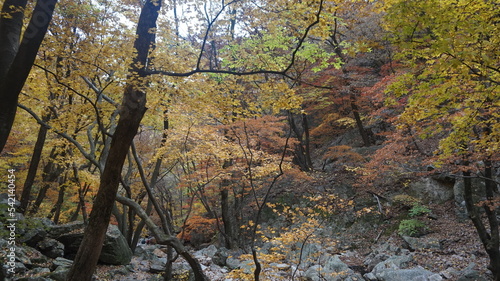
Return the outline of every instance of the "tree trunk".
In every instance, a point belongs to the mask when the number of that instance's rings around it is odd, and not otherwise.
[[[473,189],[471,175],[469,171],[463,171],[464,189],[464,197],[469,217],[476,229],[479,237],[490,259],[489,269],[491,270],[494,276],[494,280],[500,281],[500,259],[499,238],[498,221],[496,217],[496,209],[491,209],[488,203],[483,205],[488,219],[490,231],[487,230],[487,228],[483,222],[478,208],[473,198]],[[486,195],[488,200],[493,199],[493,187],[494,183],[491,179],[492,174],[491,171],[491,166],[487,166],[485,171]]]
[[[48,131],[47,127],[41,124],[40,127],[30,163],[28,173],[24,184],[20,202],[20,210],[23,214],[27,211],[28,207],[31,198],[31,192],[36,176],[44,145],[45,145],[46,136]],[[49,118],[44,119],[45,123]]]
[[[364,129],[360,114],[359,115],[359,110],[356,102],[356,98],[355,93],[351,92],[353,91],[351,89],[350,98],[350,103],[353,114],[359,131],[362,138],[363,142],[366,147],[370,146],[371,144],[369,137],[365,129]]]
[[[38,0],[34,9],[32,17],[25,32],[23,34],[22,43],[18,45],[24,16],[14,12],[15,17],[9,20],[2,16],[0,22],[0,48],[2,48],[2,57],[4,49],[12,48],[11,52],[7,52],[7,59],[1,63],[10,65],[4,71],[4,66],[0,66],[1,71],[6,73],[0,79],[0,120],[0,152],[2,151],[6,143],[14,121],[17,108],[18,97],[28,76],[37,54],[39,48],[44,37],[53,14],[57,0]],[[3,10],[15,8],[24,5],[26,1],[23,0],[18,3],[15,1],[6,1],[3,6]],[[12,60],[12,55],[15,51],[15,56]]]
[[[302,129],[301,131],[295,122],[294,114],[288,111],[288,119],[291,131],[295,134],[299,143],[295,144],[294,157],[293,161],[304,171],[310,171],[312,168],[312,163],[310,155],[309,138],[309,129],[307,121],[307,118],[305,114],[303,114],[301,119],[302,123]]]
[[[48,217],[51,220],[53,216],[53,222],[58,225],[60,213],[62,206],[64,202],[64,198],[66,187],[66,183],[64,183],[60,185],[59,189],[58,198],[56,203],[53,208],[52,208]]]
[[[7,0],[3,3],[1,14],[4,15],[10,15],[0,17],[0,52],[3,56],[0,56],[0,81],[3,80],[17,53],[19,46],[24,16],[24,11],[27,4],[27,0]]]
[[[229,249],[235,249],[237,246],[237,242],[235,230],[235,217],[234,210],[231,210],[230,206],[229,193],[227,184],[222,184],[221,189],[222,189],[220,193],[221,199],[221,215],[223,223],[224,229],[225,247]]]
[[[36,199],[31,208],[29,212],[31,214],[36,214],[38,211],[40,206],[45,198],[47,190],[51,187],[51,184],[62,184],[60,177],[64,170],[65,169],[58,164],[56,164],[56,158],[58,155],[57,151],[58,147],[54,147],[51,151],[49,161],[44,167],[42,175],[42,181],[43,183],[39,191]]]
[[[137,28],[137,37],[134,43],[134,47],[137,53],[132,63],[120,111],[120,117],[112,139],[108,157],[101,177],[99,188],[89,220],[89,223],[85,230],[84,237],[76,256],[72,267],[66,280],[75,281],[90,281],[95,270],[102,247],[120,181],[121,173],[126,157],[146,109],[145,79],[149,52],[155,41],[155,33],[150,31],[156,30],[156,22],[161,5],[161,1],[149,0],[143,5]]]

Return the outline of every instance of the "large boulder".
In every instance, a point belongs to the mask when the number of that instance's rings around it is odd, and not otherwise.
[[[364,279],[372,281],[398,281],[402,280],[415,281],[422,281],[426,280],[431,281],[441,281],[442,277],[438,274],[432,272],[420,267],[406,268],[413,260],[412,255],[403,255],[399,256],[392,256],[381,262],[376,265],[371,272],[364,275]]]
[[[436,178],[423,178],[418,181],[412,182],[409,186],[409,194],[414,197],[419,198],[423,202],[427,204],[432,203],[440,204],[450,200],[454,198],[453,182],[435,179]]]
[[[116,225],[110,225],[107,230],[106,237],[100,257],[99,261],[103,263],[117,265],[125,265],[130,263],[133,254],[125,238],[120,231]]]
[[[126,240],[116,225],[109,225],[99,260],[100,263],[115,265],[124,265],[129,264],[132,258],[132,252]],[[57,237],[53,237],[64,245],[65,257],[70,259],[74,258],[83,239],[83,224],[81,229],[78,224],[72,224],[68,226],[61,226],[56,229],[52,228],[49,232],[51,235],[56,236],[56,234],[61,234]],[[62,234],[65,229],[71,232]]]
[[[305,273],[305,277],[309,280],[316,281],[322,280],[333,281],[338,281],[342,280],[349,281],[360,280],[364,280],[360,273],[355,272],[346,264],[340,260],[339,255],[334,255],[327,258],[324,266],[318,265],[311,266]]]

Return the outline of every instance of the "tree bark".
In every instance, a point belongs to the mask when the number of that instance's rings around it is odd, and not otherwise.
[[[23,214],[27,211],[30,200],[31,192],[36,176],[38,168],[46,138],[48,130],[46,126],[40,124],[40,127],[30,163],[27,176],[24,184],[20,202],[20,209]],[[44,119],[44,121],[48,121],[49,118]]]
[[[3,56],[0,56],[0,81],[3,80],[17,53],[19,46],[24,16],[24,11],[27,4],[27,0],[7,0],[3,3],[1,14],[4,15],[10,15],[0,17],[0,52]]]
[[[371,143],[368,135],[363,125],[361,117],[359,113],[359,109],[356,102],[356,96],[351,89],[350,98],[350,103],[351,107],[356,123],[364,144],[364,146],[368,147],[371,146]]]
[[[75,281],[90,281],[95,270],[102,247],[120,181],[121,173],[126,157],[146,109],[146,99],[145,86],[146,68],[148,64],[148,57],[150,49],[155,44],[155,33],[150,31],[156,30],[156,22],[161,5],[161,1],[149,0],[143,5],[137,28],[137,37],[134,43],[134,47],[137,53],[130,67],[129,75],[125,89],[120,111],[120,115],[115,132],[112,139],[108,157],[101,177],[99,189],[89,219],[89,223],[85,230],[84,237],[76,256],[72,267],[66,280]]]
[[[477,231],[479,237],[490,259],[489,269],[490,269],[494,276],[494,280],[500,281],[500,258],[498,220],[496,217],[496,208],[494,209],[488,204],[484,204],[483,206],[488,219],[490,231],[488,231],[486,226],[482,220],[479,210],[473,198],[473,189],[471,176],[471,172],[467,171],[463,171],[464,191],[464,197],[469,217]],[[493,182],[491,179],[492,174],[490,169],[492,168],[487,166],[485,171],[486,195],[488,200],[493,199]]]
[[[35,59],[40,46],[50,23],[57,0],[38,0],[34,9],[32,17],[25,32],[23,34],[23,38],[18,50],[16,51],[22,25],[22,20],[25,15],[16,15],[12,22],[1,19],[0,32],[0,43],[0,47],[5,48],[12,47],[14,51],[7,53],[10,54],[8,59],[2,63],[7,64],[13,52],[17,53],[5,73],[0,79],[0,115],[0,152],[2,151],[6,143],[14,121],[17,108],[18,97],[28,76]],[[18,1],[5,1],[3,10],[8,5]],[[18,4],[24,4],[24,0]]]
[[[32,205],[29,212],[31,214],[35,214],[38,212],[39,208],[46,196],[46,192],[51,186],[51,184],[56,184],[60,185],[64,183],[60,178],[62,173],[64,172],[64,168],[60,165],[55,162],[57,162],[56,158],[57,158],[59,154],[56,150],[61,149],[57,147],[53,147],[50,155],[49,162],[44,166],[42,176],[42,180],[43,184],[38,192],[37,197],[35,201]]]

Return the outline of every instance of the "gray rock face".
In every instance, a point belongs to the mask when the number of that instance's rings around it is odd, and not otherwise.
[[[436,203],[438,204],[443,203],[454,198],[454,193],[453,184],[448,182],[443,181],[439,181],[435,179],[431,178],[424,178],[419,181],[411,183],[409,186],[409,190],[411,195],[422,200],[425,203]]]
[[[109,225],[99,260],[102,263],[114,265],[125,265],[129,263],[132,257],[132,252],[126,241],[117,226],[113,225]],[[65,257],[72,259],[76,254],[83,238],[83,225],[77,224],[71,224],[69,225],[63,225],[49,230],[49,234],[55,236],[54,238],[63,244],[64,244],[65,253]],[[62,235],[57,236],[60,232]],[[64,231],[70,231],[68,233]]]
[[[125,238],[121,233],[117,226],[113,225],[110,225],[106,234],[106,238],[103,247],[99,260],[100,262],[108,264],[117,265],[125,265],[130,263],[132,256],[132,252]]]

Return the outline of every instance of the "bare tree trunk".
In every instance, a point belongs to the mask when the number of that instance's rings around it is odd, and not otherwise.
[[[137,28],[137,37],[134,44],[136,55],[132,63],[122,102],[119,121],[112,139],[108,157],[101,177],[99,188],[89,220],[89,223],[85,230],[84,237],[76,256],[72,267],[68,274],[67,280],[74,281],[90,281],[95,270],[102,247],[120,181],[121,173],[128,152],[146,109],[145,79],[149,52],[155,41],[155,33],[150,31],[156,29],[156,22],[161,5],[161,1],[147,0],[143,6]]]
[[[53,222],[58,225],[60,213],[62,206],[64,202],[64,198],[66,187],[66,183],[64,183],[59,186],[59,190],[58,197],[57,201],[53,208],[52,208],[48,217],[50,219],[52,219],[53,216]]]
[[[463,171],[464,191],[464,198],[466,203],[466,207],[470,218],[477,231],[479,237],[490,259],[489,269],[490,269],[494,276],[494,280],[500,281],[500,254],[499,243],[500,239],[499,234],[499,224],[496,215],[496,208],[483,203],[483,205],[489,224],[489,232],[481,217],[478,206],[473,197],[473,189],[471,175],[469,171]],[[493,200],[495,183],[492,181],[491,162],[486,160],[485,179],[487,200]]]
[[[31,197],[31,192],[36,176],[44,145],[45,145],[46,136],[48,131],[47,127],[41,124],[40,127],[30,163],[27,176],[24,184],[20,202],[20,208],[21,212],[25,213],[27,211],[28,207]],[[50,118],[44,118],[45,123]]]
[[[371,145],[371,143],[369,137],[363,125],[360,114],[359,113],[359,109],[356,102],[356,96],[352,89],[351,88],[350,99],[350,103],[351,107],[356,123],[364,144],[367,147]]]
[[[61,175],[64,171],[63,167],[56,163],[56,158],[58,155],[57,151],[58,147],[54,147],[51,152],[49,161],[44,167],[42,175],[42,181],[43,183],[39,191],[36,199],[31,208],[29,212],[30,214],[34,214],[38,212],[39,208],[46,196],[46,193],[51,186],[51,184],[62,184],[62,181],[60,179]]]
[[[306,114],[302,114],[301,118],[302,126],[301,130],[297,125],[293,113],[288,112],[288,119],[291,131],[296,135],[298,142],[295,146],[294,155],[294,162],[304,171],[308,171],[312,170],[312,162],[310,154],[310,146],[309,127],[307,118]]]

